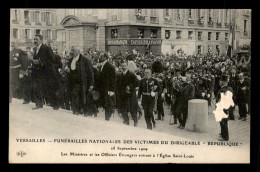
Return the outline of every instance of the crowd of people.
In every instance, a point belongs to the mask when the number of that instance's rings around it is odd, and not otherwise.
[[[230,57],[224,55],[220,56],[209,54],[204,55],[196,54],[188,56],[184,55],[154,54],[151,52],[143,54],[134,49],[133,51],[124,53],[118,52],[103,52],[90,49],[86,54],[82,55],[79,47],[73,45],[69,52],[60,53],[52,49],[50,46],[43,44],[43,40],[41,35],[36,35],[34,39],[35,46],[33,53],[27,53],[19,48],[16,42],[12,42],[12,50],[10,53],[10,103],[13,98],[23,99],[25,105],[33,101],[36,105],[33,110],[43,108],[43,104],[52,106],[55,111],[60,108],[71,110],[73,114],[78,115],[92,116],[96,117],[101,108],[105,109],[105,120],[109,121],[113,113],[117,110],[123,120],[123,124],[129,125],[129,113],[131,114],[131,118],[134,122],[134,126],[138,126],[138,121],[142,117],[143,113],[148,129],[153,129],[156,125],[156,120],[164,120],[165,114],[164,108],[169,106],[172,117],[168,124],[172,125],[179,124],[180,129],[185,128],[186,121],[188,114],[188,101],[192,99],[204,99],[208,101],[208,105],[214,107],[216,102],[216,98],[224,85],[232,88],[233,95],[233,99],[239,110],[239,120],[246,121],[248,115],[250,111],[249,95],[250,91],[250,54],[246,54],[242,56],[237,55]],[[234,107],[230,107],[226,112],[229,116],[229,120],[235,120],[234,115]]]

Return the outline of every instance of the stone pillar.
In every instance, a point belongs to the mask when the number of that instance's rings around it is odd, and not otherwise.
[[[105,25],[104,23],[100,23],[99,22],[98,27],[96,34],[96,47],[98,51],[105,51],[106,40],[105,37]]]

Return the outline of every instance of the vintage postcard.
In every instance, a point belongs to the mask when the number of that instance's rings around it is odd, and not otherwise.
[[[80,8],[82,9],[10,8],[10,49],[9,118],[9,163],[114,163],[229,163],[250,164],[250,128],[251,124],[250,95],[251,71],[251,9],[243,9],[116,9]]]

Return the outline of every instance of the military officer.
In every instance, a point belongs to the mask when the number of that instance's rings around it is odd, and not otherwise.
[[[140,105],[140,98],[142,97],[142,104],[144,111],[147,128],[148,129],[152,130],[152,123],[153,111],[155,103],[155,96],[156,92],[160,91],[160,86],[158,81],[152,77],[151,69],[146,69],[145,72],[145,78],[140,81],[138,95],[139,103]]]

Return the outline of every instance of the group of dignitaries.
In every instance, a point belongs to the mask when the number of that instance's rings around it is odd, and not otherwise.
[[[194,62],[182,63],[168,63],[170,62],[161,57],[154,58],[146,57],[150,63],[134,54],[126,54],[123,58],[116,55],[111,58],[111,53],[102,53],[90,52],[85,55],[81,54],[79,47],[73,45],[68,55],[64,57],[52,50],[50,46],[43,44],[43,39],[42,35],[36,35],[34,39],[35,47],[30,59],[26,53],[17,47],[17,43],[13,42],[10,54],[10,103],[13,97],[23,99],[25,105],[32,101],[36,105],[32,110],[42,109],[44,104],[49,105],[55,110],[62,108],[70,110],[76,115],[83,114],[87,116],[97,116],[100,106],[105,110],[105,120],[109,121],[116,108],[122,118],[124,124],[129,125],[129,114],[134,122],[134,126],[138,126],[138,122],[144,111],[144,116],[148,129],[152,129],[156,126],[155,117],[157,114],[157,120],[164,120],[164,104],[169,106],[172,116],[169,124],[172,125],[179,123],[179,129],[185,128],[188,112],[188,101],[195,98],[208,100],[209,106],[215,106],[214,100],[219,101],[219,93],[224,90],[223,86],[228,86],[233,94],[233,99],[239,110],[240,119],[245,120],[249,111],[249,82],[248,75],[249,71],[245,63],[239,65],[233,64],[230,59],[224,59],[216,64],[201,61],[197,66]],[[229,120],[234,120],[234,106],[225,111],[229,116]],[[221,121],[221,127],[225,132],[228,125],[226,121]],[[221,137],[228,141],[228,135],[224,133]]]

